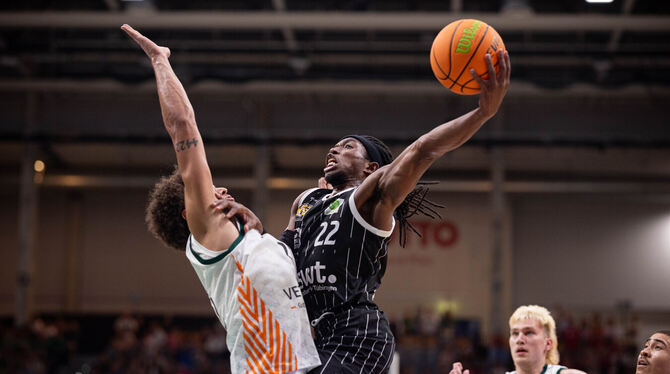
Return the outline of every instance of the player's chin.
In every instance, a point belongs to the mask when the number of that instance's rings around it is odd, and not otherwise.
[[[324,174],[324,178],[328,184],[335,186],[340,184],[337,182],[340,182],[343,178],[343,173],[340,172],[334,169],[330,169],[332,170],[325,171]]]
[[[524,361],[528,359],[529,357],[529,355],[527,351],[522,351],[518,352],[513,352],[512,355],[515,362],[520,361]]]

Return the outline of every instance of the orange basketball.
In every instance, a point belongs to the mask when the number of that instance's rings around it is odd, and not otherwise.
[[[477,74],[484,79],[488,79],[488,68],[484,56],[490,53],[496,72],[500,69],[496,51],[500,49],[504,50],[505,46],[500,36],[493,28],[482,21],[473,19],[462,19],[450,23],[439,32],[433,42],[430,54],[431,66],[434,74],[441,84],[458,94],[468,95],[480,93],[480,87],[470,73],[470,69],[474,68]]]

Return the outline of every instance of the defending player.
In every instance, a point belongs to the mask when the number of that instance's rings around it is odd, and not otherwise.
[[[121,28],[137,42],[151,60],[154,69],[164,124],[174,144],[178,163],[178,172],[158,183],[152,194],[150,205],[147,210],[147,221],[154,234],[166,244],[179,250],[186,250],[186,255],[194,268],[209,297],[216,314],[227,331],[227,344],[231,354],[231,368],[233,373],[286,373],[319,366],[319,358],[313,343],[303,301],[298,290],[293,256],[285,246],[270,235],[262,235],[256,230],[245,231],[238,222],[210,207],[210,203],[218,197],[206,159],[203,143],[196,124],[193,110],[185,92],[168,61],[169,48],[160,47],[126,24]]]
[[[506,374],[587,374],[579,370],[571,369],[559,365],[559,356],[555,322],[549,311],[543,307],[535,305],[520,306],[512,315],[509,320],[510,331],[509,346],[516,370]],[[463,371],[462,365],[458,362],[453,364],[450,374],[469,374],[469,370]]]

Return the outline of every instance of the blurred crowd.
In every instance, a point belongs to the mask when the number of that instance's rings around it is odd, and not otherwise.
[[[225,342],[225,331],[215,318],[194,318],[178,319],[154,316],[143,316],[126,313],[118,316],[48,317],[37,318],[24,328],[14,328],[9,320],[3,321],[0,339],[0,373],[35,374],[123,374],[229,374],[229,354]],[[474,374],[487,373],[497,374],[513,368],[506,335],[498,335],[486,341],[481,340],[477,322],[452,318],[450,314],[419,309],[392,321],[400,360],[400,373],[405,374],[419,374],[448,373],[453,362],[459,361]],[[561,364],[593,374],[632,373],[641,344],[638,340],[638,320],[633,316],[617,318],[595,314],[579,318],[560,308],[555,308],[553,312],[556,318]]]

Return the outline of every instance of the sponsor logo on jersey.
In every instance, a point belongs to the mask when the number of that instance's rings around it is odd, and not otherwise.
[[[282,290],[289,300],[293,300],[295,298],[297,299],[302,297],[301,289],[297,286],[293,286]]]
[[[298,217],[302,217],[303,216],[311,209],[311,205],[304,203],[306,204],[302,204],[297,210],[296,214]]]
[[[326,273],[326,266],[321,264],[319,260],[315,264],[303,269],[299,270],[297,276],[298,282],[300,286],[303,290],[310,286],[314,284],[323,284],[328,283],[332,284],[336,282],[337,278],[335,275]]]
[[[341,206],[344,201],[344,199],[340,198],[331,203],[328,207],[324,212],[325,215],[331,215],[337,212]]]

